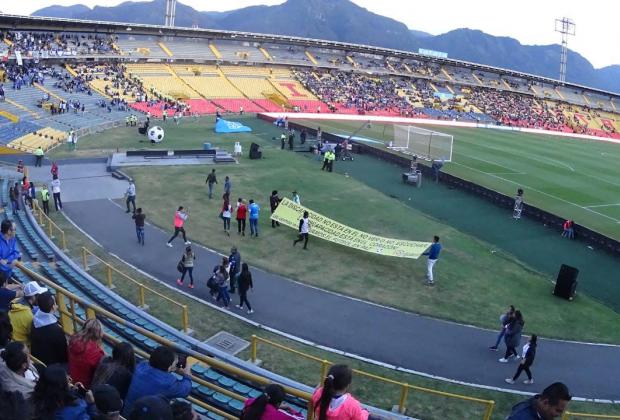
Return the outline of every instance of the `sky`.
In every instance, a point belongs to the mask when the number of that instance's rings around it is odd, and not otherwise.
[[[586,4],[582,1],[574,0],[521,0],[508,2],[504,0],[442,0],[440,11],[433,8],[434,2],[415,0],[351,0],[355,3],[375,13],[401,21],[411,29],[421,30],[436,35],[455,29],[464,27],[481,30],[494,36],[508,36],[518,39],[522,44],[535,45],[560,43],[561,35],[554,31],[554,22],[556,18],[569,17],[576,22],[576,36],[569,38],[569,48],[583,55],[597,68],[613,64],[620,64],[620,48],[616,45],[620,37],[620,26],[616,22],[618,14],[613,2],[595,0]],[[70,5],[79,3],[92,7],[96,5],[109,6],[119,4],[123,0],[27,0],[17,1],[1,0],[0,5],[0,12],[17,14],[29,14],[41,8],[52,5]],[[218,1],[196,0],[179,1],[201,11],[225,11],[258,4],[269,5],[282,4],[284,0],[236,0]]]

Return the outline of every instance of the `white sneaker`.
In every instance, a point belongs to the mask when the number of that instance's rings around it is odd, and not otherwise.
[[[501,363],[507,363],[508,361],[508,359],[504,358],[500,358],[498,361]]]
[[[249,314],[253,314],[254,312],[254,310],[248,310],[247,313]]]
[[[191,242],[190,241],[186,241],[185,244],[186,245],[191,245]]]
[[[516,382],[511,378],[507,378],[506,377],[505,382],[509,384],[513,384]]]
[[[532,379],[530,380],[524,380],[523,383],[529,385],[529,384],[533,384],[534,382],[534,380]]]
[[[235,307],[241,309],[241,306],[239,305],[235,305]]]
[[[167,246],[171,248],[174,246],[172,244],[168,242],[169,243],[166,243]]]

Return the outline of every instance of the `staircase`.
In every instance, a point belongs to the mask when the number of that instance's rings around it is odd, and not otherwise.
[[[314,56],[308,51],[305,51],[305,54],[308,59],[315,65],[318,65],[318,63]]]

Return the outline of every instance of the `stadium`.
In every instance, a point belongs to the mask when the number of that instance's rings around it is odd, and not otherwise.
[[[41,418],[59,364],[78,385],[64,384],[75,403],[57,403],[53,415],[81,406],[93,418],[133,418],[138,405],[152,419],[172,402],[175,418],[248,419],[250,408],[280,385],[289,418],[346,418],[320,409],[327,384],[352,374],[343,388],[332,385],[334,398],[358,404],[354,419],[505,419],[520,401],[546,401],[545,387],[562,382],[571,392],[561,419],[620,419],[620,291],[615,273],[620,267],[620,168],[620,94],[526,73],[433,55],[321,39],[174,26],[174,1],[167,1],[166,26],[0,14],[0,200],[3,209],[0,247],[4,305],[0,310],[2,408],[0,418]],[[101,366],[114,361],[123,348],[136,358],[120,407],[103,409]],[[509,379],[535,356],[525,351],[514,359],[501,340],[510,325],[501,320],[511,304],[527,319],[515,351],[538,340],[533,382]],[[40,372],[20,397],[15,381],[7,354],[17,351]],[[41,339],[39,317],[57,317],[61,344]],[[89,338],[97,356],[95,364],[75,352]],[[176,390],[138,394],[161,380]],[[26,308],[33,323],[19,324],[17,312]]]

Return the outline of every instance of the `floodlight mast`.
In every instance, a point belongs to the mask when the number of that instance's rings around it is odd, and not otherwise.
[[[555,31],[562,34],[562,47],[560,61],[560,76],[559,78],[561,82],[565,82],[566,76],[567,65],[568,45],[568,36],[575,36],[575,24],[573,20],[564,16],[562,19],[555,19]]]
[[[176,0],[166,0],[165,20],[164,25],[167,27],[174,27],[175,18],[176,12]]]

